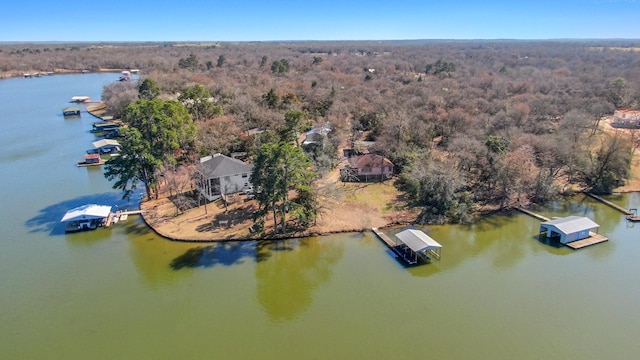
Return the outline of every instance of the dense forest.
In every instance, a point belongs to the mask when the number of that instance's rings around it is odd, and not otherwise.
[[[304,150],[316,173],[323,175],[335,166],[342,147],[351,147],[354,140],[370,140],[374,145],[367,150],[385,155],[395,164],[396,184],[423,211],[420,222],[468,221],[474,210],[483,205],[505,206],[515,201],[543,203],[563,193],[583,189],[608,194],[628,178],[632,156],[638,145],[637,138],[599,130],[600,120],[618,109],[637,109],[640,105],[640,43],[629,41],[584,41],[437,41],[221,43],[53,44],[0,44],[0,72],[5,77],[30,72],[140,69],[142,79],[149,79],[143,90],[140,82],[120,81],[104,87],[103,99],[112,115],[126,118],[129,105],[146,97],[144,90],[158,92],[151,97],[183,104],[190,114],[197,130],[188,150],[176,158],[179,163],[193,164],[200,155],[242,153],[257,157],[263,145],[288,140],[318,124],[329,123],[332,130],[321,144]]]

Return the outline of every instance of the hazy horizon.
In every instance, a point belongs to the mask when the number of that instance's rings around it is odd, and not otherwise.
[[[0,42],[258,42],[337,41],[486,40],[629,40],[640,38],[640,28],[636,24],[640,9],[640,4],[635,0],[617,0],[515,1],[491,0],[480,3],[469,0],[461,0],[446,2],[407,0],[388,2],[378,0],[364,1],[340,1],[330,0],[320,3],[302,3],[286,0],[267,2],[244,0],[232,3],[210,3],[199,0],[187,0],[179,3],[142,1],[128,2],[116,0],[107,6],[95,3],[59,2],[54,6],[42,0],[34,0],[28,4],[11,2],[3,6],[7,15],[0,25]]]

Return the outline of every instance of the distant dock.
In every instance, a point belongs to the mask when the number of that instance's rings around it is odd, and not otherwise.
[[[629,216],[633,215],[631,211],[611,202],[601,197],[596,195],[589,192],[585,192],[585,194],[609,206],[621,212],[625,215]]]
[[[550,219],[542,215],[536,213],[532,211],[525,209],[521,207],[513,207],[514,209],[531,216],[539,220],[544,221],[550,221]]]

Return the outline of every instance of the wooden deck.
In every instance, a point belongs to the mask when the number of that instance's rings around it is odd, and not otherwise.
[[[104,223],[104,227],[108,227],[113,224],[115,224],[121,221],[127,220],[129,215],[138,215],[143,213],[143,210],[126,210],[124,211],[118,211],[114,213],[110,213],[108,217],[106,219]]]
[[[590,231],[590,237],[581,240],[570,242],[565,245],[573,249],[579,249],[593,245],[605,242],[609,240],[606,236],[591,232]]]
[[[397,244],[390,238],[387,235],[375,228],[370,229],[382,240],[386,243],[387,246],[392,247],[396,246]]]

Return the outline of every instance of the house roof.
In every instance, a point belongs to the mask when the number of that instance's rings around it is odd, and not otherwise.
[[[443,246],[423,232],[419,230],[412,229],[408,229],[403,231],[396,234],[396,237],[400,240],[415,252],[419,252],[432,249],[441,248]]]
[[[312,144],[321,143],[325,135],[318,132],[310,132],[306,133],[306,134],[304,142],[303,140],[303,145],[307,145]]]
[[[349,162],[352,167],[360,169],[365,168],[378,168],[390,166],[394,166],[392,162],[386,158],[380,155],[376,154],[364,154],[366,155],[357,156],[349,158]]]
[[[108,217],[111,211],[111,206],[91,204],[87,204],[67,211],[61,220],[61,222],[73,221],[84,220],[99,219]]]
[[[251,172],[252,168],[252,164],[247,164],[239,160],[231,158],[221,154],[217,154],[197,164],[197,170],[207,178],[217,178]]]
[[[593,229],[599,227],[599,225],[590,219],[586,217],[574,216],[569,216],[567,217],[558,218],[548,221],[542,222],[541,225],[550,225],[556,228],[560,231],[565,234],[569,234],[581,231]]]
[[[117,140],[109,139],[103,139],[93,142],[94,149],[95,148],[99,148],[107,146],[120,146],[119,142]]]

